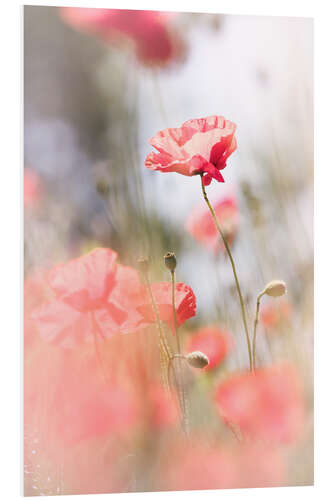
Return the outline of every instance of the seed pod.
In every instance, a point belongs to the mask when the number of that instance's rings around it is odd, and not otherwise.
[[[273,280],[267,284],[264,290],[264,293],[270,296],[274,297],[278,297],[284,295],[286,292],[286,283],[280,280]]]
[[[175,270],[177,263],[175,255],[173,252],[168,252],[164,257],[165,266],[172,272]]]
[[[209,363],[209,358],[203,353],[199,351],[195,351],[186,355],[186,359],[189,365],[196,368],[205,368]]]

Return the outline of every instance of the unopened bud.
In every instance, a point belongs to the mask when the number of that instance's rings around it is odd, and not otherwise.
[[[270,296],[274,297],[278,297],[284,295],[286,292],[286,283],[280,280],[273,280],[267,284],[264,290],[264,293]]]
[[[148,273],[149,267],[149,259],[147,258],[139,258],[137,262],[138,268],[141,273],[145,275]]]
[[[167,268],[172,272],[175,270],[177,263],[175,255],[173,252],[168,252],[164,257],[164,261]]]
[[[196,368],[205,368],[209,363],[209,358],[203,353],[199,351],[195,351],[186,355],[186,359],[189,365]]]

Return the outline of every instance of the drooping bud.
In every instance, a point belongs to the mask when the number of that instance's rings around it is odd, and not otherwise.
[[[278,280],[274,280],[270,282],[266,285],[266,286],[263,293],[273,297],[278,297],[284,295],[286,292],[286,285],[284,281]]]
[[[186,359],[189,365],[196,368],[205,368],[209,363],[209,358],[203,353],[199,351],[195,351],[186,355]]]
[[[164,257],[165,266],[172,272],[176,269],[177,262],[176,259],[175,254],[172,252],[168,252]]]

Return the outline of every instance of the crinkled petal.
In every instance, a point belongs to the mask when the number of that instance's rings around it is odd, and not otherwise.
[[[117,253],[110,249],[106,248],[98,248],[88,254],[72,260],[67,263],[61,264],[52,269],[49,273],[48,280],[51,287],[59,298],[79,311],[89,310],[102,306],[114,285],[115,281],[116,265]]]
[[[214,129],[203,132],[199,132],[193,135],[193,137],[185,143],[184,148],[185,152],[191,157],[198,155],[202,156],[207,162],[211,161],[211,151],[215,145],[221,142],[223,144],[225,141],[228,145],[231,141],[232,136],[233,132],[229,129]]]
[[[93,341],[93,333],[91,319],[88,313],[83,313],[76,310],[62,301],[56,300],[43,305],[32,313],[32,317],[39,331],[41,337],[47,342],[66,348],[71,348],[86,342]]]
[[[194,119],[189,120],[184,123],[182,127],[188,127],[193,128],[201,132],[206,132],[207,130],[211,130],[217,128],[224,129],[222,128],[227,128],[234,132],[235,132],[236,128],[236,124],[228,120],[227,120],[222,116],[213,115],[206,118]]]
[[[192,137],[197,131],[189,127],[185,128],[168,128],[158,132],[156,135],[149,140],[150,144],[154,147],[161,153],[165,153],[180,159],[187,156],[183,149],[183,147]]]
[[[176,160],[169,155],[162,153],[155,153],[151,152],[147,157],[145,161],[145,165],[148,169],[153,170],[157,170],[163,172],[175,172],[187,176],[193,175],[191,172],[191,159],[189,158],[182,160]]]

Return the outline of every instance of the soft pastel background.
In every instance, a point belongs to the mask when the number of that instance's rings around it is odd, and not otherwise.
[[[186,49],[182,59],[163,68],[146,68],[130,52],[73,29],[63,22],[56,7],[25,7],[25,66],[24,163],[33,186],[31,200],[25,204],[25,273],[27,278],[40,269],[82,254],[97,246],[108,246],[118,251],[121,263],[134,265],[138,257],[148,254],[152,257],[154,279],[169,279],[161,258],[167,250],[175,251],[178,259],[177,278],[192,286],[197,298],[197,315],[184,326],[183,336],[206,324],[216,324],[231,331],[236,346],[215,376],[218,381],[226,372],[247,367],[247,353],[229,262],[221,255],[217,260],[210,251],[196,242],[186,231],[184,222],[201,201],[199,179],[151,172],[144,167],[145,156],[152,150],[147,140],[161,128],[179,126],[187,119],[220,113],[237,124],[238,149],[232,156],[224,173],[226,184],[213,183],[207,190],[212,199],[231,193],[237,197],[240,213],[239,229],[233,244],[233,250],[251,319],[254,311],[256,295],[271,278],[285,279],[288,288],[287,301],[291,312],[287,323],[272,335],[260,324],[258,335],[258,361],[263,364],[284,360],[291,361],[299,370],[306,392],[306,430],[302,439],[289,453],[288,473],[282,484],[312,484],[313,239],[312,21],[308,19],[190,14],[173,15],[174,28],[183,36]],[[77,492],[70,467],[66,482],[66,446],[61,457],[58,449],[52,458],[42,449],[40,463],[33,462],[27,469],[27,494]],[[150,482],[137,483],[132,489],[165,489],[162,481]],[[45,367],[43,390],[53,392],[52,378]],[[109,196],[102,198],[95,189],[101,183],[108,186]],[[37,452],[39,448],[32,445],[34,437],[27,436],[29,450]],[[104,491],[120,491],[118,484],[111,487],[106,483]],[[37,465],[42,465],[43,473],[35,482]],[[40,412],[37,421],[45,423],[46,416]],[[103,491],[103,477],[96,489]],[[269,300],[263,299],[263,305],[269,306]],[[89,468],[99,470],[98,463]]]

